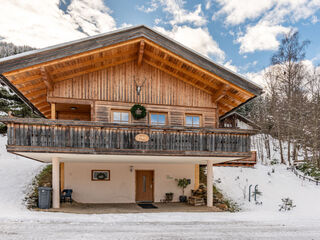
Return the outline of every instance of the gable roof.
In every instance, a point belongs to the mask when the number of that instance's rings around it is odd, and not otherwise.
[[[46,48],[23,53],[0,59],[0,76],[4,82],[8,85],[31,106],[37,111],[48,117],[50,116],[49,103],[45,104],[46,99],[40,102],[40,97],[46,95],[49,80],[53,82],[64,80],[89,71],[69,70],[70,74],[60,73],[58,64],[62,61],[67,65],[75,67],[87,67],[87,65],[79,63],[84,59],[94,55],[103,51],[106,53],[112,51],[121,53],[113,55],[118,60],[109,60],[113,64],[118,64],[139,57],[139,50],[144,42],[145,58],[146,63],[159,68],[159,61],[163,66],[161,70],[166,71],[176,77],[181,79],[198,88],[213,95],[213,100],[217,100],[222,110],[220,115],[223,115],[238,106],[261,94],[263,90],[258,85],[231,71],[220,65],[173,40],[145,26],[141,25],[94,36],[53,46]],[[95,65],[92,70],[98,69]],[[225,94],[221,100],[222,93],[226,93]],[[34,89],[32,85],[39,87]],[[105,62],[106,58],[100,60]],[[124,55],[129,55],[126,59]],[[105,67],[109,66],[106,62]],[[121,49],[127,49],[123,52]],[[37,97],[37,101],[33,100]],[[40,103],[41,107],[37,107]]]
[[[244,116],[236,112],[231,112],[227,114],[226,114],[219,119],[220,121],[224,121],[225,119],[232,118],[238,119],[243,122],[251,126],[256,129],[261,129],[261,127],[251,120]]]

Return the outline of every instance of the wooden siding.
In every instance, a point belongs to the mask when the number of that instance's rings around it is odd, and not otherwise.
[[[169,126],[184,126],[185,118],[185,114],[198,114],[202,116],[203,122],[201,125],[203,127],[210,127],[212,128],[216,126],[215,109],[206,108],[188,107],[174,106],[158,105],[144,104],[148,112],[160,112],[167,113],[167,118],[168,116],[167,122]],[[95,104],[96,121],[111,122],[112,117],[110,112],[113,110],[128,110],[132,107],[132,103],[124,103],[112,102],[96,101]],[[149,114],[144,118],[139,120],[135,120],[131,117],[131,123],[135,123],[148,124],[150,123],[149,118]]]
[[[136,61],[126,63],[64,81],[59,82],[55,84],[54,90],[48,99],[55,99],[59,98],[62,102],[68,103],[69,99],[90,101],[94,107],[91,120],[100,121],[111,121],[111,110],[129,110],[133,104],[138,103],[142,104],[146,107],[148,112],[163,112],[168,113],[168,124],[174,126],[184,126],[185,114],[202,114],[202,127],[216,127],[216,106],[211,100],[211,95],[198,89],[155,68],[146,64],[138,67]],[[134,120],[131,123],[140,123],[149,124],[148,116],[138,121]],[[137,95],[136,88],[136,84],[143,84],[140,95]],[[72,119],[70,118],[63,118],[64,115],[60,115],[59,119]],[[81,118],[80,120],[89,120]]]
[[[173,77],[166,73],[147,64],[143,64],[139,69],[135,60],[127,63],[122,64],[94,72],[56,83],[52,95],[54,97],[58,97],[80,99],[86,99],[110,101],[150,104],[157,104],[177,106],[208,107],[215,107],[211,99],[211,95]],[[140,96],[137,96],[135,80],[139,84],[143,84]]]

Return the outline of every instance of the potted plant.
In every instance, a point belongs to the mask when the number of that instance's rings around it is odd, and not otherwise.
[[[186,179],[187,178],[183,178],[181,179],[175,179],[175,180],[177,183],[178,187],[182,188],[182,194],[183,195],[179,196],[179,201],[182,202],[186,202],[187,200],[187,196],[184,195],[184,191],[186,187],[190,184],[190,180]]]
[[[173,193],[172,192],[168,192],[167,194],[166,192],[166,201],[171,202],[173,199]]]

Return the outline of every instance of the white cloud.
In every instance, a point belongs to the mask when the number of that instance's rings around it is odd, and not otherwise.
[[[316,24],[316,23],[320,22],[320,20],[316,17],[318,16],[312,16],[311,21],[312,24]]]
[[[155,27],[155,30],[159,31],[175,40],[200,53],[207,56],[211,55],[215,57],[218,62],[223,62],[225,58],[225,53],[220,49],[218,44],[213,39],[209,32],[206,28],[194,28],[187,26],[174,26],[171,30],[167,30],[161,27]]]
[[[157,25],[161,23],[162,21],[162,19],[158,18],[157,17],[154,21],[155,24]]]
[[[255,19],[267,10],[271,8],[273,4],[273,0],[258,0],[260,1],[254,0],[216,0],[220,6],[222,6],[220,10],[215,14],[213,15],[213,19],[215,19],[220,16],[222,15],[226,15],[226,23],[228,24],[235,25],[243,23],[246,19]]]
[[[189,11],[184,8],[185,2],[186,1],[180,0],[151,0],[150,2],[145,5],[141,6],[138,6],[138,9],[147,13],[155,11],[160,6],[162,6],[162,10],[169,15],[167,16],[168,20],[168,23],[172,25],[172,26],[180,24],[187,24],[185,23],[191,24],[195,26],[202,26],[206,24],[207,20],[201,8],[201,4],[198,4],[194,6],[194,10]]]
[[[156,11],[158,7],[158,4],[156,0],[152,0],[152,1],[146,4],[150,6],[146,6],[146,5],[137,6],[137,9],[141,11],[146,13],[150,13]]]
[[[264,88],[265,89],[267,89],[268,82],[266,74],[271,71],[278,68],[280,66],[275,65],[271,65],[259,71],[255,72],[248,72],[244,74],[246,78],[258,84]],[[301,62],[304,65],[306,72],[312,74],[314,70],[315,71],[320,74],[320,67],[315,65],[312,60],[305,60]]]
[[[289,23],[294,23],[302,19],[310,18],[314,13],[320,9],[320,0],[258,0],[260,1],[252,0],[215,0],[222,8],[212,17],[215,19],[225,16],[225,23],[228,25],[238,25],[250,20],[255,20],[259,19],[257,23],[251,24],[246,27],[245,34],[240,34],[236,41],[236,42],[240,43],[240,53],[253,52],[257,50],[273,50],[277,48],[279,44],[277,37],[280,34],[288,32],[290,28],[284,26],[284,23],[291,24]],[[316,16],[313,16],[311,20],[313,23],[317,22]]]
[[[224,63],[224,65],[225,67],[234,72],[238,72],[238,67],[234,65],[232,65],[232,60],[230,60]]]
[[[111,10],[106,6],[104,4],[102,0],[73,0],[68,8],[68,12],[72,19],[85,33],[89,35],[93,35],[104,32],[107,32],[115,29],[116,25],[115,21],[111,15]]]
[[[240,53],[246,53],[253,52],[257,50],[275,50],[279,47],[279,42],[277,39],[278,35],[281,34],[288,33],[291,29],[280,25],[271,25],[267,22],[260,22],[256,25],[247,27],[247,30],[245,34],[237,39],[236,42],[240,43]]]
[[[266,88],[265,74],[268,69],[263,69],[263,70],[256,72],[249,72],[245,74],[245,77],[251,81],[252,81],[257,84],[263,87],[264,88]]]
[[[258,1],[254,0],[215,0],[222,8],[215,14],[214,14],[213,18],[217,18],[221,16],[225,16],[225,20],[227,24],[236,25],[243,23],[248,19],[252,20],[261,17],[274,23],[277,24],[281,22],[289,20],[293,21],[297,21],[301,19],[307,19],[317,11],[320,7],[320,0],[260,0]]]
[[[213,0],[206,0],[205,10],[206,9],[207,10],[211,8]]]
[[[0,26],[2,41],[11,42],[18,45],[28,45],[39,48],[77,39],[90,35],[115,29],[116,25],[115,21],[110,15],[110,10],[103,4],[102,0],[95,0],[91,1],[87,0],[73,0],[69,6],[66,12],[59,9],[59,0],[44,0],[40,1],[34,0],[23,1],[15,0],[1,2]]]

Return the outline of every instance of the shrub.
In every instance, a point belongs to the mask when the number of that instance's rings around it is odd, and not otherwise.
[[[279,205],[280,209],[279,207],[279,211],[289,211],[293,209],[293,208],[297,206],[295,205],[293,205],[293,200],[287,197],[287,198],[280,199],[282,200],[282,204]]]
[[[27,195],[25,199],[26,204],[28,208],[37,208],[38,206],[38,188],[44,186],[48,187],[52,187],[52,165],[50,164],[43,168],[41,172],[36,176],[35,177],[32,183],[31,189]]]

